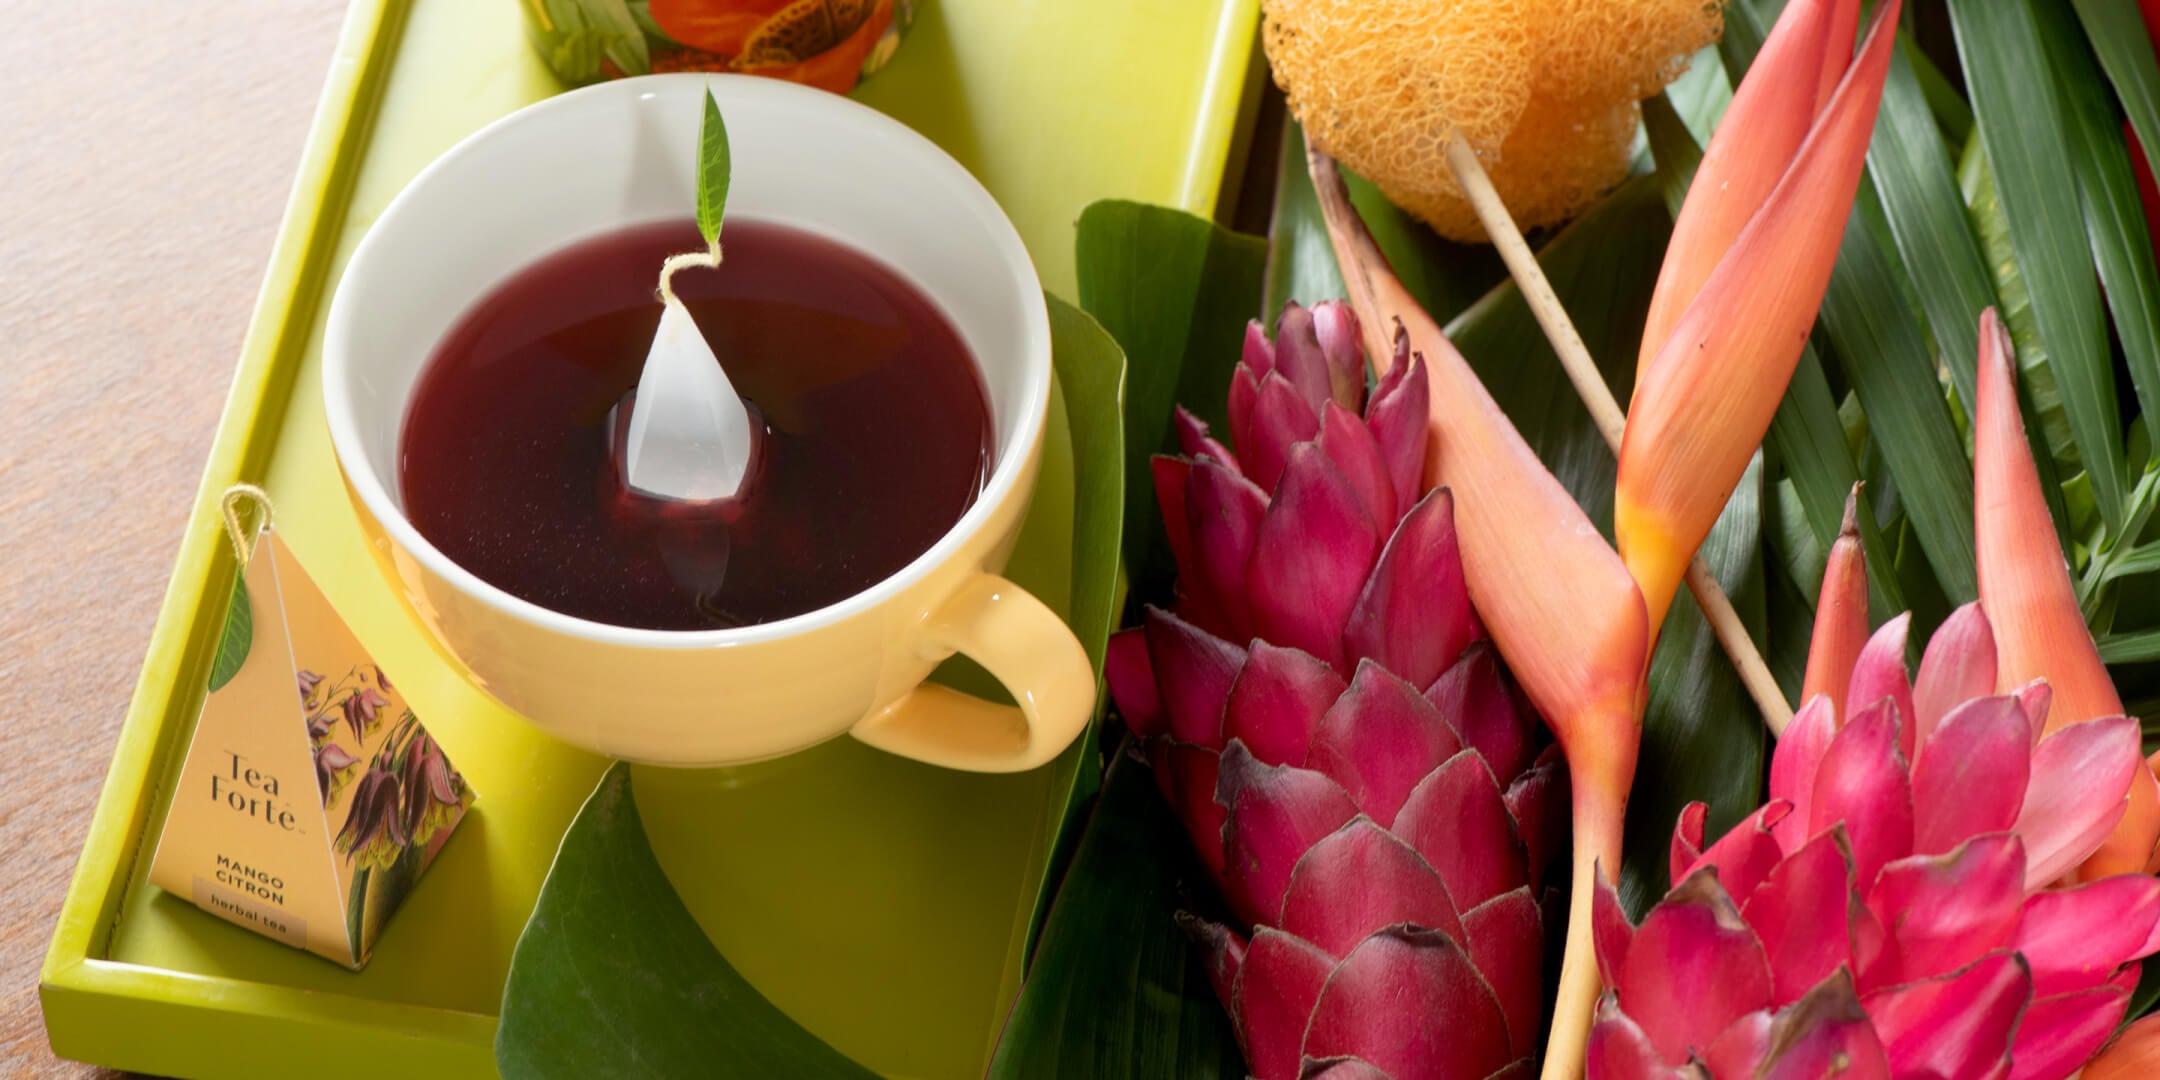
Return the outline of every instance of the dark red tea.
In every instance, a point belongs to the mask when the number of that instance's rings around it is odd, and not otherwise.
[[[735,520],[623,494],[608,443],[608,412],[635,387],[662,310],[653,290],[663,257],[703,246],[690,221],[641,226],[574,245],[519,272],[463,316],[421,376],[401,434],[400,479],[407,513],[421,533],[455,562],[505,591],[558,612],[603,623],[668,630],[712,629],[765,622],[814,610],[858,592],[905,566],[951,528],[976,497],[991,463],[992,438],[985,392],[964,343],[940,311],[897,273],[859,252],[790,227],[730,219],[722,268],[681,271],[672,282],[737,387],[769,424],[761,465]]]

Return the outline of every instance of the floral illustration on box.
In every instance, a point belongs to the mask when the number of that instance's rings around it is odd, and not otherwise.
[[[464,779],[410,709],[393,697],[394,687],[379,665],[353,664],[342,677],[333,681],[310,669],[300,669],[296,677],[324,808],[333,810],[348,787],[351,791],[342,824],[336,826],[333,844],[351,878],[347,911],[348,931],[356,953],[397,906],[472,799]]]
[[[387,871],[409,852],[424,852],[438,834],[453,825],[466,800],[466,785],[434,740],[420,727],[409,709],[403,713],[398,733],[379,748],[357,786],[350,811],[335,840],[337,851],[356,867]]]
[[[780,78],[843,94],[889,61],[912,17],[912,0],[528,0],[527,20],[535,46],[558,75],[574,84],[653,72],[691,71],[744,73]]]
[[[340,719],[351,733],[353,744],[364,744],[369,734],[381,723],[381,710],[391,702],[384,692],[390,685],[378,666],[356,664],[335,682],[309,669],[300,669],[296,677],[323,807],[330,808],[361,762],[354,750],[340,744],[335,737]]]
[[[356,787],[352,803],[335,841],[338,852],[360,867],[387,869],[409,849],[425,850],[438,834],[453,825],[469,794],[462,778],[410,708],[399,708],[393,733],[381,743]],[[333,807],[360,767],[362,757],[338,742],[342,729],[365,754],[366,743],[388,721],[391,685],[386,674],[376,665],[355,665],[337,682],[306,668],[297,673],[297,688],[304,707],[319,788],[325,808]]]

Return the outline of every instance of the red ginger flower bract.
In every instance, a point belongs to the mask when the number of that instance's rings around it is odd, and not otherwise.
[[[1537,720],[1485,643],[1464,582],[1448,491],[1423,489],[1428,387],[1421,363],[1397,363],[1366,402],[1358,326],[1347,308],[1286,309],[1274,342],[1254,326],[1230,391],[1233,454],[1186,413],[1177,422],[1185,455],[1155,459],[1157,491],[1181,574],[1176,612],[1149,610],[1144,627],[1114,637],[1107,669],[1112,691],[1198,851],[1246,933],[1192,918],[1187,926],[1212,949],[1211,977],[1233,1019],[1253,1074],[1264,1080],[1315,1073],[1332,1077],[1481,1077],[1529,1067],[1543,1008],[1541,870],[1563,841],[1566,784],[1556,753],[1537,751]]]
[[[1933,640],[1918,684],[1863,707],[1840,729],[1826,696],[1810,701],[1777,749],[1770,802],[1706,849],[1701,805],[1684,812],[1671,845],[1676,887],[1635,927],[1629,927],[1609,886],[1600,885],[1594,918],[1600,965],[1610,990],[1601,1008],[1589,1062],[1592,1077],[1667,1076],[1696,1058],[1716,1077],[1786,1075],[1797,1066],[1783,1058],[1823,1040],[1853,1061],[1857,1076],[2061,1078],[2089,1059],[2122,1018],[2139,973],[2133,961],[2160,950],[2160,879],[2128,874],[2066,889],[2043,886],[2096,847],[2117,815],[2138,757],[2136,726],[2125,718],[2090,719],[2034,743],[2046,694],[1980,696],[1933,717],[1914,702],[1951,688],[1930,682],[1931,669],[1992,674],[1994,659],[1981,610],[1969,604]],[[1877,677],[1902,684],[1902,622],[1886,625],[1852,676],[1854,690]],[[1901,750],[1909,708],[1921,708],[1913,760]],[[1806,1025],[1781,1041],[1766,1034],[1803,1012]]]
[[[2085,719],[2046,732],[2051,693],[2043,681],[1996,693],[2000,670],[1994,632],[1980,603],[1960,607],[1930,639],[1915,680],[1906,676],[1907,615],[1884,624],[1840,671],[1810,663],[1811,698],[1778,744],[1771,767],[1769,803],[1710,845],[1700,803],[1683,812],[1671,845],[1672,892],[1633,928],[1601,882],[1593,918],[1600,965],[1608,986],[1588,1058],[1593,1077],[1670,1076],[1694,1059],[1712,1076],[1821,1076],[1823,1059],[1841,1059],[1852,1076],[2056,1080],[2090,1060],[2122,1018],[2139,973],[2132,962],[2160,950],[2160,879],[2130,873],[2064,889],[2050,885],[2091,855],[2123,815],[2131,780],[2145,774],[2136,722],[2120,716]],[[1865,628],[1865,574],[1849,518],[1826,575],[1825,592],[1842,587],[1862,602],[1821,605],[1816,640],[1851,638],[1854,618]]]

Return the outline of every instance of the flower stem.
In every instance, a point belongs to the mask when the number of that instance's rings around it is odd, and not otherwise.
[[[1586,1048],[1602,986],[1594,946],[1592,926],[1593,893],[1600,867],[1619,867],[1621,860],[1625,798],[1612,798],[1595,780],[1576,773],[1572,778],[1574,837],[1569,916],[1562,967],[1553,1010],[1553,1021],[1542,1065],[1541,1080],[1577,1080],[1584,1075]]]
[[[1565,372],[1609,447],[1618,454],[1626,418],[1534,255],[1469,144],[1458,133],[1451,136],[1447,152],[1448,164],[1561,362]],[[1692,557],[1684,580],[1773,734],[1780,736],[1794,714],[1723,588],[1698,555]],[[1660,627],[1652,626],[1653,642]]]

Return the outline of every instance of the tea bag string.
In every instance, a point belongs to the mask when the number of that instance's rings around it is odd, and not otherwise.
[[[679,303],[671,287],[671,278],[677,270],[687,267],[717,268],[721,264],[722,255],[720,242],[715,238],[707,251],[682,253],[668,257],[664,262],[659,278],[659,293],[664,302],[671,305]]]
[[[237,557],[243,567],[250,562],[259,536],[271,527],[273,511],[272,502],[264,490],[252,484],[239,483],[227,489],[221,500],[221,509],[227,533]],[[243,512],[250,507],[254,510],[253,528],[249,528],[243,520]]]

